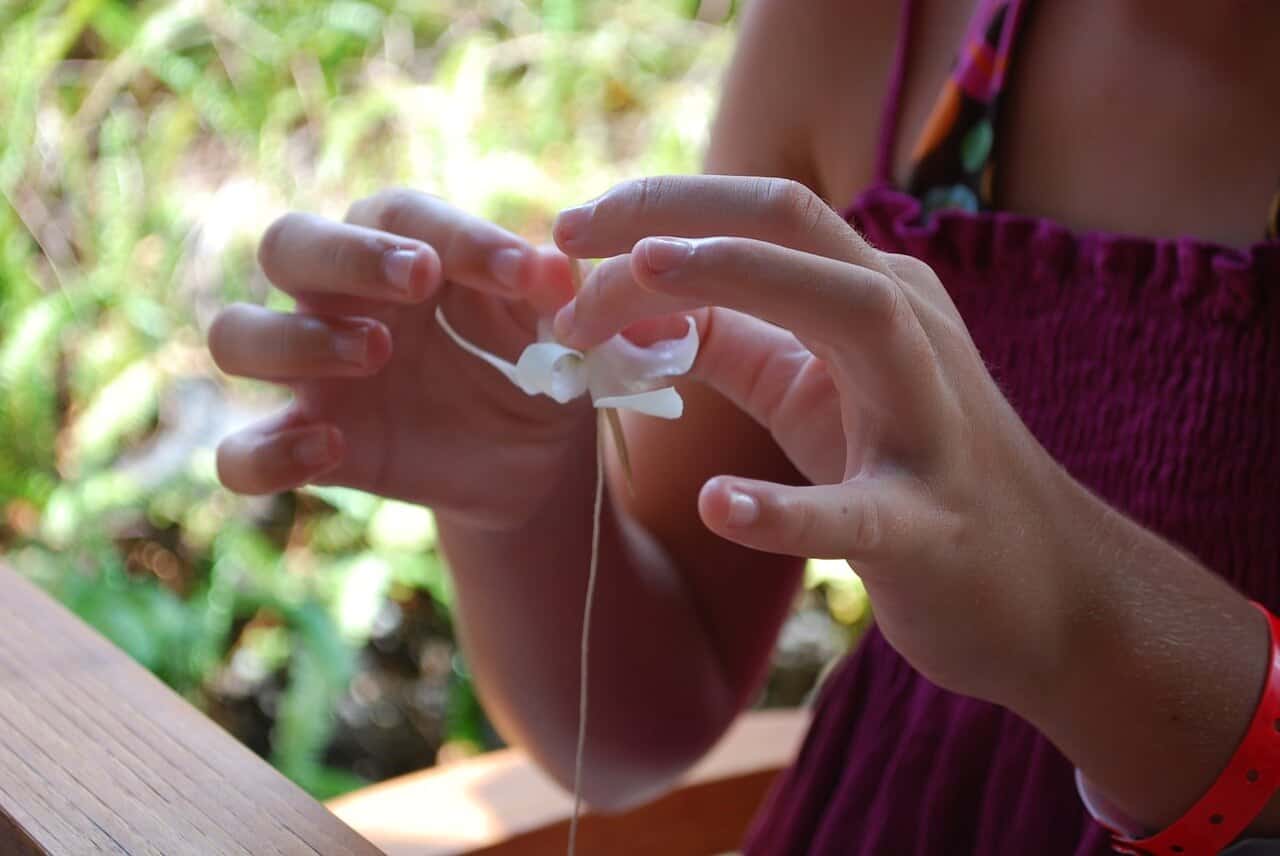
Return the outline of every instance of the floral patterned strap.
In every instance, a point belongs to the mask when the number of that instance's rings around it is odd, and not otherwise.
[[[1018,31],[1029,0],[984,0],[979,5],[960,52],[913,152],[913,167],[907,190],[921,199],[926,215],[943,208],[955,208],[972,212],[989,209],[993,205],[997,118]]]

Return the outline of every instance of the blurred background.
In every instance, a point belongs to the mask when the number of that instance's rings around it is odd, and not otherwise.
[[[232,496],[215,482],[212,451],[221,436],[281,403],[272,389],[219,376],[203,348],[203,331],[217,308],[233,299],[288,306],[255,269],[255,242],[269,221],[290,208],[340,217],[350,201],[393,183],[425,189],[541,242],[557,209],[593,197],[624,176],[697,171],[738,11],[733,0],[233,0],[0,2],[0,561],[31,577],[276,767],[319,798],[497,745],[453,638],[450,585],[428,510],[342,489],[310,489],[258,500]],[[810,563],[805,590],[780,640],[762,705],[801,704],[825,665],[845,651],[867,622],[864,592],[843,563]]]

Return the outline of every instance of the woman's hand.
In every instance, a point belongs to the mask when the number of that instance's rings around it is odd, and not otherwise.
[[[953,690],[1001,701],[1053,678],[1063,652],[1069,593],[1054,560],[1064,548],[1067,521],[1085,522],[1071,507],[1083,495],[1032,438],[994,384],[942,284],[923,262],[874,250],[809,190],[790,182],[756,178],[692,177],[649,179],[620,185],[590,204],[562,213],[556,225],[556,242],[572,256],[613,257],[591,273],[582,293],[557,316],[556,331],[568,345],[586,347],[624,328],[665,323],[646,320],[692,311],[704,341],[693,374],[734,401],[767,428],[814,486],[794,487],[729,477],[711,479],[700,494],[699,509],[706,526],[725,538],[762,551],[849,560],[863,577],[885,636],[924,674]]]
[[[288,386],[295,398],[286,410],[223,441],[218,454],[219,475],[228,487],[244,493],[271,493],[311,482],[345,485],[424,504],[483,526],[515,526],[540,505],[566,455],[572,453],[574,430],[590,423],[589,407],[561,406],[523,394],[497,372],[456,348],[433,319],[440,302],[454,326],[479,345],[504,356],[515,356],[535,337],[536,318],[552,314],[573,292],[568,258],[550,248],[539,250],[494,225],[465,214],[428,195],[394,189],[354,204],[344,224],[305,214],[290,214],[273,223],[261,242],[259,258],[268,279],[298,300],[295,313],[279,313],[243,303],[227,307],[215,320],[208,334],[210,352],[224,372]]]

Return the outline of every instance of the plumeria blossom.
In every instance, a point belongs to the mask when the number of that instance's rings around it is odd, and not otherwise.
[[[436,320],[449,337],[462,349],[492,366],[528,395],[544,394],[563,404],[589,393],[595,408],[629,410],[666,419],[677,419],[683,414],[683,401],[674,387],[661,385],[665,380],[685,374],[691,369],[699,347],[698,331],[692,318],[687,318],[688,328],[683,338],[664,340],[643,348],[618,335],[583,353],[554,342],[548,322],[540,323],[538,341],[527,346],[514,364],[480,348],[459,335],[448,322],[441,309],[437,307]]]

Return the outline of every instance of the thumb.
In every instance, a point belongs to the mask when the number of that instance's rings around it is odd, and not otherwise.
[[[912,540],[916,504],[908,489],[887,479],[865,478],[832,485],[794,486],[723,476],[708,480],[700,493],[698,505],[701,518],[711,531],[731,541],[765,552],[813,558],[842,558],[852,561],[873,561],[899,551]]]

